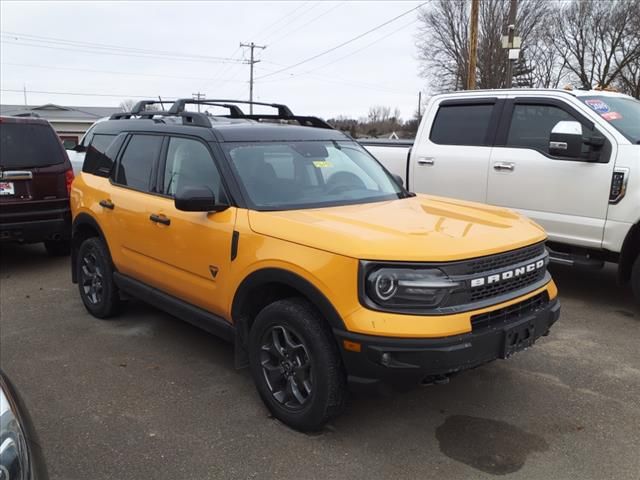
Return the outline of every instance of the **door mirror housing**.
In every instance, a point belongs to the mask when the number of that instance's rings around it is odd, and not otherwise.
[[[549,155],[574,158],[580,158],[582,155],[583,135],[582,130],[582,125],[576,121],[559,121],[553,128],[550,135],[549,150]]]
[[[177,210],[193,212],[218,212],[227,209],[229,206],[225,204],[217,204],[213,193],[207,186],[202,186],[198,187],[186,187],[176,192],[174,199],[174,203]]]

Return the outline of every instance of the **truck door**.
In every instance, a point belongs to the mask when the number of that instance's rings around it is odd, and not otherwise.
[[[495,98],[475,98],[469,99],[444,100],[432,106],[418,136],[411,155],[409,182],[410,189],[417,192],[481,202],[486,202],[487,177],[490,157],[501,103]]]
[[[609,201],[609,193],[614,164],[616,145],[602,132],[598,131],[591,120],[562,100],[549,98],[522,97],[508,100],[505,106],[494,148],[492,152],[488,186],[488,203],[517,209],[543,226],[547,231],[551,240],[569,242],[576,245],[597,248],[601,246]],[[551,155],[549,146],[551,131],[559,121],[579,122],[584,137],[595,133],[608,138],[601,150],[599,162],[589,161],[588,155],[578,158],[573,158]]]

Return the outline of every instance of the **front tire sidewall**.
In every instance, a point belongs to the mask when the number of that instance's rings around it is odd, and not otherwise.
[[[292,428],[302,431],[314,431],[319,429],[342,409],[346,389],[342,367],[334,340],[328,336],[327,327],[323,324],[324,320],[312,307],[300,299],[278,301],[268,306],[258,314],[250,333],[249,348],[251,372],[258,391],[263,401],[274,416]],[[283,326],[292,331],[304,345],[307,350],[314,380],[311,395],[305,406],[295,410],[287,408],[274,398],[265,380],[260,360],[260,353],[263,336],[272,326]]]

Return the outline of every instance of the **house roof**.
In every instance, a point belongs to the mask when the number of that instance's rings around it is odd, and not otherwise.
[[[99,107],[77,106],[64,106],[53,104],[46,104],[44,105],[0,105],[0,115],[9,116],[28,116],[33,114],[50,121],[61,121],[94,122],[99,119],[123,111],[119,107]]]

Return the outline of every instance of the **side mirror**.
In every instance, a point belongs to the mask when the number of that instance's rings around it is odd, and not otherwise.
[[[403,178],[399,175],[395,174],[392,174],[392,176],[398,185],[404,188],[404,182]]]
[[[86,152],[87,148],[84,146],[80,144],[76,144],[71,150],[75,151],[79,153]]]
[[[208,188],[204,186],[198,187],[186,187],[176,192],[174,199],[175,208],[182,211],[197,212],[217,212],[222,211],[228,208],[228,205],[220,204],[216,204],[213,192]]]
[[[582,125],[576,121],[559,121],[553,128],[550,135],[549,150],[549,155],[576,158],[580,158],[582,153],[583,136],[582,129]]]

